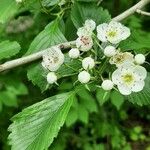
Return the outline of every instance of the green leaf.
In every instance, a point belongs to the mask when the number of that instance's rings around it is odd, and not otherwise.
[[[88,123],[89,119],[89,114],[85,107],[82,105],[78,105],[78,119],[82,122],[86,124]]]
[[[136,31],[132,31],[132,33],[130,37],[126,40],[122,41],[119,46],[123,51],[128,50],[134,50],[136,52],[143,52],[144,49],[149,49],[150,47],[150,43],[149,45],[150,41],[150,34],[147,33],[143,33],[143,34]]]
[[[109,100],[110,96],[110,91],[106,91],[101,88],[98,88],[96,93],[96,97],[99,102],[100,105],[102,106],[105,102]]]
[[[95,4],[89,3],[75,3],[72,9],[71,14],[71,18],[76,28],[78,28],[82,26],[83,26],[84,23],[86,19],[92,19],[98,24],[96,25],[103,23],[103,22],[107,22],[110,21],[111,17],[107,10],[102,9],[104,8],[99,7]]]
[[[28,79],[31,81],[32,81],[33,84],[38,86],[38,88],[39,86],[42,92],[46,90],[47,86],[46,73],[44,69],[43,70],[42,65],[38,64],[33,64],[35,65],[31,65],[28,70],[27,75]]]
[[[111,96],[110,100],[111,98],[111,103],[115,106],[117,106],[115,107],[119,110],[123,103],[124,103],[124,99],[123,95],[121,95],[118,91],[114,91],[111,93]]]
[[[42,150],[48,149],[49,145],[50,146],[54,139],[57,135],[66,118],[73,101],[74,93],[72,92],[68,92],[70,93],[65,93],[61,94],[48,98],[29,107],[25,109],[20,113],[16,115],[12,118],[13,123],[10,125],[9,130],[11,132],[9,136],[9,142],[11,145],[13,150]]]
[[[0,92],[0,101],[5,105],[11,107],[11,106],[16,107],[17,107],[17,99],[15,94],[11,92],[7,91],[4,91]]]
[[[16,13],[18,9],[17,2],[16,4],[15,0],[0,0],[0,23],[5,23],[10,17],[14,16],[15,12]]]
[[[44,6],[49,7],[50,6],[57,5],[55,4],[59,3],[60,0],[42,0],[43,7]]]
[[[59,78],[73,75],[78,73],[80,68],[82,68],[81,61],[77,60],[79,59],[73,59],[75,60],[70,59],[68,55],[66,55],[64,64],[56,71],[58,72],[56,72],[59,77]]]
[[[128,100],[134,104],[137,104],[141,106],[144,105],[149,105],[150,103],[150,74],[149,72],[145,81],[145,86],[143,90],[141,92],[133,93],[128,96],[127,97]]]
[[[69,113],[66,119],[66,123],[65,121],[67,127],[69,127],[74,124],[77,120],[78,118],[78,114],[76,109],[75,108],[71,108],[73,109],[70,109]]]
[[[67,41],[62,33],[59,28],[59,22],[56,20],[52,22],[47,25],[44,30],[37,35],[31,44],[28,51],[27,51],[26,55],[27,55],[40,51],[49,47],[60,43],[65,42]]]
[[[80,105],[84,106],[90,113],[93,112],[97,112],[97,107],[94,99],[92,95],[91,96],[91,92],[90,94],[86,89],[82,88],[83,89],[79,90],[77,94],[79,95]]]
[[[8,58],[15,55],[19,52],[21,48],[19,44],[16,42],[4,41],[0,43],[0,60],[6,58]]]
[[[66,42],[66,40],[59,28],[59,25],[57,20],[55,20],[45,27],[45,29],[40,33],[37,36],[33,41],[31,44],[29,49],[26,55],[32,54],[33,53],[47,48],[53,45],[60,44],[58,43]],[[43,76],[44,72],[44,70],[42,70],[42,68],[41,64],[35,65],[35,64],[31,66],[30,67],[27,72],[27,75],[30,81],[31,80],[35,85],[39,86],[42,91],[46,90],[46,87],[47,85],[45,77]]]

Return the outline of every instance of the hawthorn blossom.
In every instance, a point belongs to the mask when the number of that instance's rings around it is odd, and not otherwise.
[[[76,46],[79,50],[84,51],[88,51],[92,48],[93,44],[93,41],[91,36],[79,36],[76,41]]]
[[[132,62],[130,63],[134,62],[134,56],[129,52],[120,52],[118,51],[115,55],[111,57],[109,61],[111,63],[109,64],[114,64],[118,67],[127,62]]]
[[[91,30],[91,31],[95,30],[96,26],[96,23],[91,19],[87,19],[85,22],[84,26],[86,26],[84,27],[88,29],[86,30]]]
[[[145,68],[141,66],[133,64],[134,63],[126,63],[124,64],[116,70],[113,72],[112,76],[112,80],[114,84],[116,84],[121,94],[125,95],[129,95],[130,94],[133,92],[138,92],[142,90],[145,84],[145,82],[144,81],[147,75],[147,72]]]
[[[126,27],[120,23],[119,22],[111,21],[111,22],[107,24],[108,23],[104,23],[97,26],[97,36],[100,41],[105,42],[109,42],[113,44],[116,44],[122,41],[123,40],[127,39],[130,36],[131,32],[130,34],[130,29]]]
[[[92,30],[87,28],[83,26],[83,27],[78,28],[77,33],[77,34],[79,37],[84,36],[92,36]]]
[[[62,64],[63,64],[64,60],[64,56],[60,49],[61,48],[55,47],[53,47],[49,49],[43,54],[43,57],[42,66],[46,69],[50,71],[57,71]]]

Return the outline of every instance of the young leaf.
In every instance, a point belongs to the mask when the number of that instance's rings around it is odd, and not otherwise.
[[[21,48],[19,44],[16,42],[4,41],[0,43],[0,60],[5,58],[9,58],[9,57],[13,56],[19,52]]]
[[[145,81],[145,86],[143,90],[140,92],[130,94],[132,95],[127,96],[127,99],[134,104],[137,104],[141,106],[143,105],[147,105],[150,104],[150,74],[149,72]]]
[[[48,98],[29,107],[25,109],[20,113],[16,115],[12,118],[13,123],[10,125],[9,130],[11,132],[9,136],[9,142],[14,150],[43,150],[48,149],[48,148],[51,144],[56,136],[57,136],[58,132],[63,124],[65,120],[73,101],[74,93],[72,92],[68,92],[70,93],[65,93],[61,94]]]
[[[111,93],[111,97],[110,100],[111,98],[111,103],[115,106],[117,106],[115,107],[119,110],[124,101],[124,99],[123,95],[121,95],[118,91],[114,91]]]
[[[97,24],[98,26],[98,24],[110,21],[111,17],[107,10],[102,9],[104,8],[99,7],[95,4],[89,3],[91,4],[87,3],[75,3],[72,9],[71,14],[71,18],[76,28],[78,28],[82,26],[86,19],[93,19]]]
[[[16,0],[0,0],[0,15],[1,13],[0,18],[0,23],[4,23],[17,12],[18,7],[16,2],[14,1]]]

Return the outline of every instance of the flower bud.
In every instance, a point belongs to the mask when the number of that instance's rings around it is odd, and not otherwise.
[[[69,52],[69,57],[75,59],[79,57],[80,53],[78,49],[76,48],[72,48]]]
[[[103,84],[101,85],[103,89],[107,91],[112,89],[114,85],[112,81],[110,80],[105,80],[101,83]]]
[[[137,54],[135,57],[135,62],[138,64],[143,64],[145,61],[145,56],[142,54]]]
[[[82,83],[84,84],[89,82],[91,77],[90,76],[90,75],[87,71],[83,71],[79,73],[78,76],[78,80]]]
[[[116,48],[115,47],[110,45],[111,46],[107,46],[104,50],[104,55],[108,57],[111,57],[115,55],[116,53]]]
[[[95,65],[94,59],[91,58],[91,57],[87,57],[83,59],[82,62],[82,66],[85,70],[90,69],[92,69]]]
[[[52,84],[56,82],[57,81],[57,77],[55,73],[53,72],[49,72],[47,75],[47,82],[50,84]]]

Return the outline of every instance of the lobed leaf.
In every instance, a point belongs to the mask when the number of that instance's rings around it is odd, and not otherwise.
[[[71,14],[71,18],[76,28],[78,28],[82,26],[85,21],[85,20],[89,19],[93,19],[97,24],[97,25],[102,23],[107,22],[111,20],[111,17],[108,11],[103,9],[104,8],[99,7],[95,4],[90,3],[92,4],[89,5],[88,3],[78,3],[76,2],[72,8]]]
[[[8,58],[15,55],[19,52],[21,48],[19,44],[16,42],[4,41],[0,43],[0,60],[6,58]]]
[[[16,4],[15,0],[0,0],[0,23],[4,23],[17,12],[18,8],[17,3]]]

